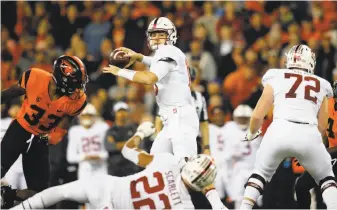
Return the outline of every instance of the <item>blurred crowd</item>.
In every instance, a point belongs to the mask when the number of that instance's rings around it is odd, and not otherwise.
[[[331,82],[337,79],[337,2],[329,1],[308,2],[304,1],[299,2],[253,1],[230,2],[214,1],[210,2],[178,1],[149,2],[137,1],[108,1],[104,2],[94,1],[75,2],[67,1],[36,2],[32,1],[18,1],[16,2],[1,2],[2,9],[1,42],[1,90],[5,89],[16,82],[22,73],[29,68],[36,67],[51,72],[54,59],[63,54],[77,56],[85,62],[90,80],[87,89],[88,101],[95,106],[100,116],[111,125],[115,124],[115,113],[112,108],[118,101],[123,101],[128,105],[127,123],[137,125],[145,119],[151,119],[157,112],[154,95],[153,87],[134,84],[122,78],[101,74],[101,69],[109,64],[109,56],[113,49],[124,46],[150,56],[145,33],[149,22],[159,16],[166,16],[176,25],[178,33],[177,47],[187,54],[188,64],[196,68],[199,75],[191,87],[195,90],[200,91],[205,97],[209,108],[220,106],[224,107],[226,114],[225,120],[230,120],[233,111],[239,104],[247,104],[254,108],[262,92],[261,77],[269,68],[284,68],[285,54],[294,44],[307,44],[316,54],[316,64],[315,73]],[[140,63],[135,63],[132,68],[138,71],[144,71],[147,67]],[[2,116],[6,116],[11,103],[2,107]],[[210,122],[214,116],[210,112]]]
[[[264,1],[254,2],[213,2],[175,1],[149,2],[137,1],[101,2],[95,1],[73,2],[68,1],[34,2],[19,1],[17,2],[2,2],[2,11],[3,17],[1,31],[1,83],[3,89],[16,82],[21,73],[32,66],[52,71],[53,60],[61,54],[75,55],[82,59],[86,65],[90,80],[88,91],[90,102],[96,107],[106,120],[113,121],[112,106],[116,101],[125,100],[130,107],[133,121],[138,124],[144,112],[155,114],[156,109],[152,87],[141,86],[130,83],[121,78],[101,74],[101,69],[108,64],[108,57],[113,49],[124,46],[147,55],[151,53],[147,46],[145,33],[149,22],[156,16],[166,16],[177,26],[178,36],[177,46],[187,54],[188,63],[198,69],[200,76],[193,88],[202,92],[206,98],[209,106],[224,105],[230,113],[238,105],[244,103],[254,107],[261,92],[261,76],[270,68],[283,68],[285,53],[291,46],[302,43],[306,44],[314,50],[317,58],[316,73],[331,82],[337,78],[336,68],[337,26],[337,3],[332,1],[310,2],[268,2]],[[137,70],[142,71],[146,69],[145,65],[138,63],[132,67]]]

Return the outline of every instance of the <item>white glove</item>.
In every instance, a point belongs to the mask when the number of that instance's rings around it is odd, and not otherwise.
[[[259,130],[255,133],[253,135],[250,131],[249,129],[246,135],[244,140],[242,141],[251,141],[257,138],[258,138],[261,133],[261,130]]]
[[[155,128],[153,123],[149,122],[146,122],[142,123],[142,124],[138,126],[137,131],[135,135],[135,136],[139,136],[142,140],[144,137],[148,137],[154,134],[155,132]]]

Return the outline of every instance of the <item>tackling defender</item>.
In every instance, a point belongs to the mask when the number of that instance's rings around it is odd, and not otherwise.
[[[141,140],[145,137],[151,136],[155,131],[154,127],[152,123],[146,122],[139,126],[135,135],[127,141],[122,151],[123,155],[137,164],[146,168],[145,170],[136,174],[125,177],[117,177],[106,175],[97,175],[88,179],[83,179],[63,185],[50,188],[24,201],[12,209],[38,209],[45,208],[63,200],[74,200],[80,202],[89,202],[97,209],[138,209],[146,207],[153,209],[193,209],[193,205],[187,189],[200,191],[202,190],[206,191],[209,184],[213,182],[216,174],[216,169],[211,157],[204,155],[195,156],[187,161],[180,161],[174,156],[168,153],[164,153],[152,155],[138,149],[137,146]],[[216,206],[216,208],[226,208],[223,206]]]
[[[331,158],[324,146],[322,139],[326,131],[328,119],[328,101],[327,97],[331,97],[333,93],[331,86],[327,81],[313,74],[316,61],[315,55],[309,47],[305,45],[297,45],[292,47],[287,55],[286,69],[271,69],[263,76],[262,81],[264,88],[262,95],[252,114],[249,130],[246,136],[245,140],[250,141],[258,137],[260,133],[259,130],[268,111],[274,105],[273,114],[274,118],[265,135],[256,156],[255,170],[246,183],[246,187],[243,200],[241,205],[241,209],[252,209],[258,197],[261,195],[266,184],[270,180],[281,161],[287,157],[295,157],[312,176],[321,189],[323,198],[326,204],[328,209],[337,209],[337,187],[331,164]]]
[[[49,161],[48,142],[54,144],[58,143],[66,133],[73,118],[82,112],[86,105],[85,87],[88,81],[86,69],[82,61],[75,56],[60,56],[54,63],[54,72],[51,74],[41,69],[33,68],[24,72],[17,84],[1,92],[1,99],[2,103],[19,96],[26,95],[21,108],[15,119],[11,124],[5,134],[1,143],[1,179],[7,172],[20,155],[22,153],[23,169],[28,188],[35,191],[40,191],[48,187],[49,179]]]

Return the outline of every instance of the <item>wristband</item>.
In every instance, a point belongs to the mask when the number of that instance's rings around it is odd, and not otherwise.
[[[208,145],[206,145],[202,148],[205,149],[210,149],[210,146]]]
[[[137,131],[139,132],[137,132],[133,135],[136,136],[140,137],[141,140],[143,140],[145,136],[144,133]]]
[[[134,71],[126,69],[119,69],[118,73],[117,75],[121,77],[125,78],[131,81],[133,81],[133,78],[136,73],[136,71]]]

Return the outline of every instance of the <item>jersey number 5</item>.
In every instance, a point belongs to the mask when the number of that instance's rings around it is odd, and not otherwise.
[[[310,91],[315,91],[313,92],[318,93],[320,90],[320,81],[316,78],[309,76],[304,76],[304,78],[302,75],[290,73],[285,73],[285,78],[288,79],[293,77],[296,79],[294,83],[290,89],[285,95],[286,98],[296,98],[297,94],[295,93],[298,88],[303,81],[303,77],[306,82],[307,81],[314,81],[314,86],[308,85],[305,86],[304,100],[305,99],[314,102],[316,105],[317,101],[317,97],[315,95],[314,97],[310,95]]]
[[[151,194],[159,192],[163,190],[165,186],[162,174],[159,172],[155,172],[154,171],[153,176],[156,180],[158,184],[154,186],[150,186],[149,181],[147,176],[145,176],[141,177],[136,180],[132,181],[130,184],[131,196],[133,200],[141,198],[141,195],[138,189],[137,190],[138,183],[141,183],[145,192],[148,194]],[[158,209],[155,204],[154,200],[150,198],[145,198],[147,199],[142,199],[137,201],[133,201],[133,205],[135,209],[139,209],[142,207],[147,206],[151,209]],[[158,195],[160,201],[161,200],[164,204],[164,209],[171,209],[171,207],[168,196],[164,193],[162,193]]]

